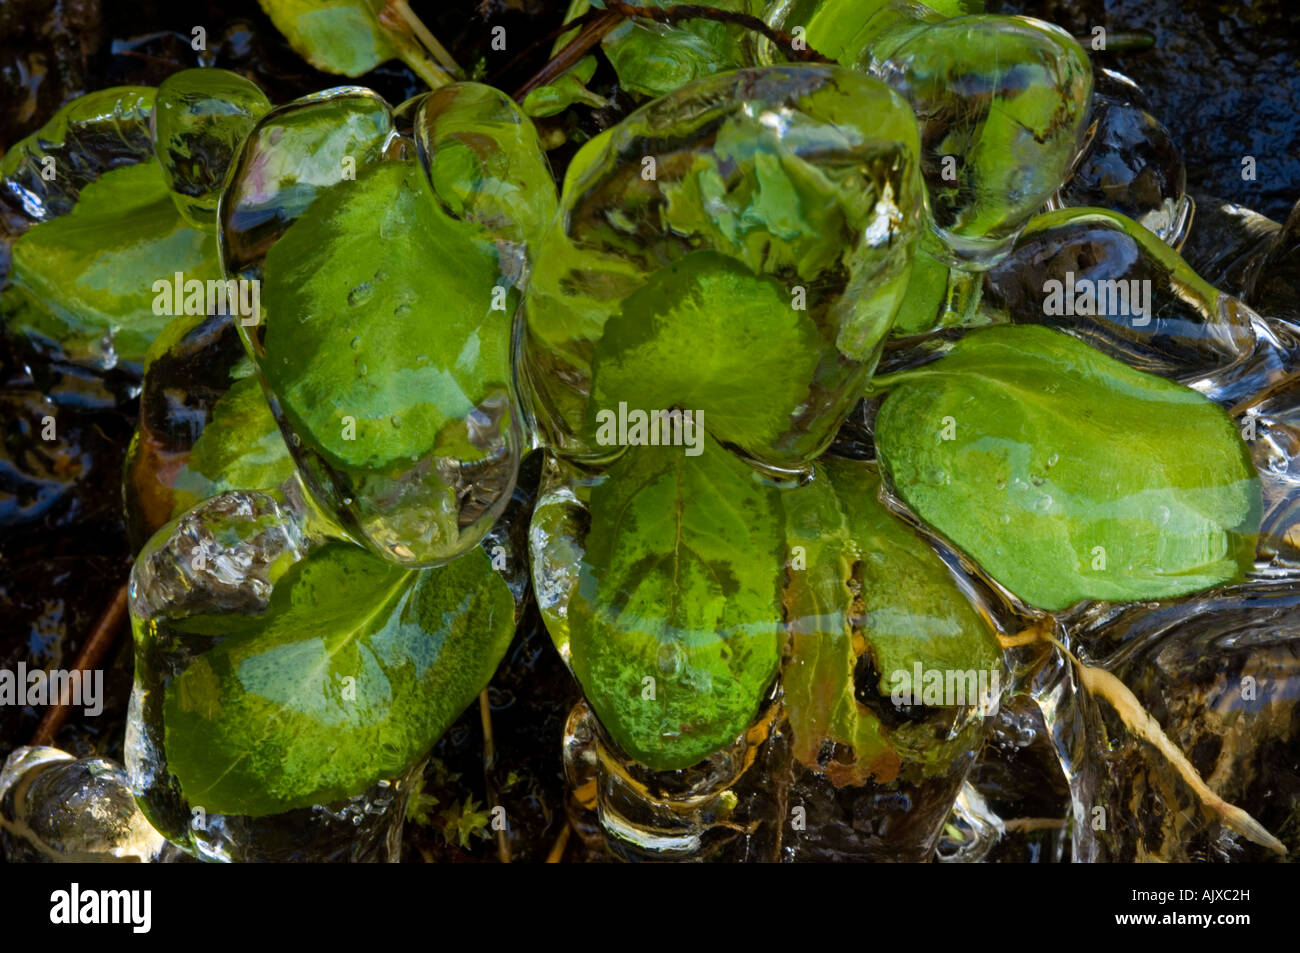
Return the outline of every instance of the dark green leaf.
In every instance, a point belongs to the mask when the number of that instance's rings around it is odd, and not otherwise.
[[[577,590],[570,608],[570,646],[573,669],[606,730],[631,756],[657,770],[686,768],[733,741],[751,725],[778,668],[780,616],[778,588],[782,542],[777,492],[744,464],[709,440],[701,457],[687,457],[680,447],[633,447],[611,467],[606,480],[591,491],[591,521]]]
[[[787,431],[814,387],[820,346],[818,331],[807,311],[792,308],[790,291],[774,278],[756,275],[737,261],[713,251],[701,249],[661,269],[627,299],[620,314],[608,322],[593,356],[594,387],[589,412],[594,433],[596,412],[606,409],[617,411],[620,402],[648,411],[677,408],[703,412],[703,424],[715,438],[745,447],[763,446]],[[763,381],[761,389],[739,386],[745,380]]]

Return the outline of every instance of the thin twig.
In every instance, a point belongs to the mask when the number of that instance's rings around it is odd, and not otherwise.
[[[73,670],[88,672],[98,667],[124,627],[127,616],[127,584],[123,582],[101,614],[94,628],[82,647],[73,664]],[[52,702],[31,738],[30,745],[35,746],[50,745],[71,713],[70,698],[62,697]]]
[[[494,812],[498,802],[492,780],[492,771],[495,760],[495,754],[488,689],[484,689],[479,695],[479,705],[483,736],[483,754],[485,787],[490,807]],[[503,863],[511,863],[511,856],[504,826],[497,829],[496,834],[499,861]]]
[[[622,22],[623,18],[621,14],[606,10],[588,22],[572,40],[522,86],[516,91],[513,97],[516,102],[521,102],[532,90],[549,84],[574,65],[593,48],[610,32]]]
[[[1287,848],[1247,812],[1225,801],[1204,782],[1194,767],[1126,685],[1111,672],[1084,664],[1058,640],[1050,636],[1044,636],[1070,659],[1079,675],[1082,686],[1091,694],[1106,699],[1129,730],[1155,747],[1199,797],[1203,804],[1217,815],[1223,824],[1255,843],[1283,855],[1287,854]]]
[[[413,11],[406,0],[388,0],[389,5],[393,7],[410,28],[415,35],[441,66],[455,76],[463,76],[463,71],[454,58],[438,40]]]
[[[1034,832],[1044,830],[1059,830],[1065,826],[1065,820],[1058,818],[1026,818],[1018,818],[1006,819],[1002,822],[1005,830],[1021,832]]]
[[[545,35],[534,41],[517,54],[504,66],[498,69],[493,75],[491,84],[500,87],[502,78],[509,76],[525,62],[540,48],[552,44],[562,36],[577,31],[592,21],[606,14],[603,9],[593,8],[582,15],[555,28]],[[552,53],[559,52],[553,48]]]
[[[561,863],[571,834],[571,825],[566,821],[561,831],[548,854],[546,863]]]

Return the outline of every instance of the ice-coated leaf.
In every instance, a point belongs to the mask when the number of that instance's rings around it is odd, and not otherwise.
[[[909,722],[890,728],[857,696],[855,673],[868,662],[881,703],[888,705],[900,671],[910,680],[917,664],[925,671],[1000,672],[1000,653],[992,632],[959,588],[946,565],[919,536],[878,501],[879,476],[871,465],[828,458],[817,465],[812,482],[783,492],[788,549],[793,554],[783,593],[790,646],[782,672],[784,706],[791,723],[794,756],[805,765],[823,770],[836,785],[893,781],[904,762],[942,771],[968,741],[965,733],[937,739],[931,727]],[[832,741],[852,752],[820,764],[823,746]]]
[[[609,105],[605,99],[587,89],[585,85],[595,72],[597,62],[595,56],[588,56],[579,61],[573,68],[563,74],[553,83],[539,87],[529,92],[521,104],[522,111],[533,118],[543,118],[559,114],[572,105],[580,103],[599,109]]]
[[[383,3],[372,0],[259,0],[262,9],[296,52],[316,68],[327,72],[356,78],[397,55],[385,36],[376,15]]]
[[[505,392],[509,379],[509,342],[513,295],[507,296],[495,249],[478,227],[443,215],[433,201],[416,163],[386,162],[361,170],[355,182],[342,182],[322,194],[273,246],[266,259],[263,305],[267,318],[262,365],[266,378],[296,429],[339,465],[376,469],[416,460],[433,450],[474,460],[481,452],[465,438],[465,419],[490,395]],[[493,311],[494,288],[501,285],[504,310]]]
[[[455,83],[425,95],[415,118],[415,138],[420,159],[433,190],[434,197],[450,217],[479,225],[494,239],[516,243],[523,249],[534,247],[554,217],[558,201],[554,181],[533,122],[506,94],[492,87],[476,83]]]
[[[453,559],[478,543],[505,507],[518,469],[522,428],[511,391],[510,331],[518,284],[527,277],[527,242],[547,217],[549,177],[531,122],[498,92],[477,84],[456,84],[404,104],[400,120],[409,135],[399,138],[389,104],[369,91],[347,86],[292,103],[265,115],[247,139],[220,206],[223,265],[233,274],[261,281],[261,321],[239,326],[242,339],[269,389],[272,407],[307,488],[321,508],[379,555],[413,569]]]
[[[164,705],[166,761],[188,802],[211,813],[260,816],[339,800],[357,794],[379,780],[399,775],[416,763],[487,683],[511,639],[514,625],[514,597],[480,548],[438,569],[407,571],[387,564],[352,544],[334,543],[314,552],[278,580],[264,613],[190,618],[175,628],[223,638],[168,684]]]
[[[653,97],[665,95],[693,80],[746,65],[747,61],[743,48],[744,31],[739,27],[702,18],[694,18],[671,24],[662,24],[646,20],[632,20],[621,25],[604,38],[602,46],[625,89]],[[747,12],[748,0],[715,0],[715,2],[696,5],[729,12]],[[644,6],[670,7],[675,5],[673,0],[649,0]]]
[[[187,280],[211,281],[221,277],[213,235],[189,226],[178,213],[160,168],[153,161],[111,170],[84,188],[72,212],[34,226],[15,242],[10,282],[0,307],[9,329],[59,349],[73,360],[109,367],[118,361],[139,368],[153,339],[171,319],[177,303],[155,309],[158,298],[153,284],[161,280],[171,284],[177,271]]]
[[[732,323],[753,328],[760,312],[773,324],[763,329],[763,344],[736,339],[716,347],[750,355],[794,336],[815,346],[805,353],[786,352],[780,378],[750,371],[730,382],[737,399],[745,396],[763,406],[764,420],[746,424],[745,454],[758,465],[782,471],[805,466],[824,449],[862,390],[905,291],[923,210],[915,119],[901,98],[875,80],[835,67],[799,66],[737,70],[697,80],[647,105],[584,145],[566,171],[558,215],[538,247],[526,296],[520,376],[541,435],[559,453],[577,461],[600,462],[611,455],[592,425],[603,408],[596,404],[593,358],[622,352],[619,343],[601,339],[627,331],[629,313],[651,316],[639,296],[644,286],[672,289],[672,276],[655,277],[678,260],[704,252],[731,259],[730,275],[752,274],[751,288],[775,303],[777,289],[784,289],[785,308],[745,309],[743,317],[726,315],[728,300],[711,301],[715,330]],[[644,371],[625,361],[626,374],[647,376],[664,366],[661,353]],[[779,402],[788,412],[781,427],[774,409]],[[785,400],[797,388],[807,395],[793,404]],[[761,355],[765,369],[778,359],[774,352]],[[659,343],[685,351],[685,341]]]
[[[913,511],[973,557],[987,573],[1027,603],[1054,611],[1084,599],[1131,601],[1182,595],[1239,577],[1251,566],[1261,510],[1259,481],[1237,429],[1221,409],[1193,390],[1134,370],[1057,331],[1027,326],[989,328],[969,333],[946,357],[926,366],[878,379],[888,392],[877,419],[876,438],[879,455],[897,493]]]
[[[818,330],[805,311],[792,309],[790,291],[772,277],[756,275],[735,259],[703,249],[666,266],[626,300],[621,314],[609,321],[593,356],[594,385],[591,412],[616,411],[621,401],[633,408],[703,411],[702,424],[716,439],[748,447],[775,442],[813,390],[819,345]],[[762,381],[762,387],[741,387],[742,381]]]
[[[932,24],[893,48],[878,74],[913,105],[922,133],[922,169],[925,176],[934,228],[950,254],[949,264],[989,265],[1010,247],[1016,234],[1060,186],[1077,154],[1087,120],[1092,81],[1090,62],[1083,48],[1061,27],[1026,17],[970,15]]]
[[[71,211],[81,189],[108,170],[149,160],[153,153],[150,131],[150,119],[155,99],[155,89],[141,86],[120,86],[99,90],[78,98],[60,108],[41,128],[10,146],[0,159],[0,194],[5,204],[20,210],[29,221],[45,221]],[[22,219],[15,219],[13,225],[21,229]]]
[[[187,461],[181,468],[174,481],[175,505],[173,517],[198,502],[229,489],[274,490],[294,473],[294,465],[256,376],[250,375],[237,380],[213,408],[212,417],[191,450]]]
[[[782,541],[778,492],[735,457],[708,440],[701,456],[687,456],[681,447],[633,447],[611,467],[604,482],[591,490],[591,519],[576,592],[569,607],[570,649],[573,669],[606,730],[630,756],[657,770],[684,769],[730,743],[751,725],[778,667],[781,616],[778,591]]]
[[[155,154],[174,195],[179,210],[189,223],[202,227],[211,227],[215,221],[219,197],[228,171],[242,143],[260,117],[272,108],[268,98],[255,83],[239,74],[211,67],[183,70],[168,77],[157,90],[151,122]]]

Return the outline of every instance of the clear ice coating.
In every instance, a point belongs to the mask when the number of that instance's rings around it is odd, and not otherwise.
[[[419,160],[433,188],[433,197],[450,217],[478,224],[499,244],[504,272],[522,287],[530,248],[535,246],[555,216],[557,201],[554,180],[532,122],[502,91],[481,84],[461,83],[447,86],[419,98],[414,117],[414,136]]]
[[[18,747],[9,756],[0,774],[0,842],[5,860],[10,863],[37,862],[77,863],[150,862],[158,860],[166,843],[137,807],[126,772],[116,762],[98,757],[77,758],[54,747]]]
[[[271,109],[271,103],[257,85],[237,73],[215,68],[182,70],[170,76],[157,88],[150,123],[153,148],[181,215],[195,227],[214,227],[220,194],[228,171],[241,144],[258,119]]]
[[[1300,844],[1300,751],[1294,702],[1300,685],[1299,595],[1291,588],[1258,581],[1215,589],[1175,601],[1084,606],[1064,619],[1071,648],[1086,662],[1119,676],[1215,793],[1249,813],[1294,852]],[[1206,808],[1182,775],[1150,745],[1131,736],[1108,703],[1070,685],[1075,673],[1063,663],[1042,672],[1037,692],[1048,725],[1052,726],[1071,789],[1073,854],[1078,861],[1253,861],[1276,859],[1275,854],[1232,831],[1214,811]]]
[[[1296,202],[1280,230],[1273,235],[1266,254],[1259,260],[1250,278],[1250,288],[1247,298],[1250,304],[1268,317],[1287,322],[1295,327],[1300,327],[1300,201]]]
[[[136,647],[135,679],[128,717],[125,750],[131,785],[146,816],[171,842],[201,859],[217,861],[397,861],[401,826],[411,782],[420,768],[379,781],[361,794],[333,802],[257,816],[206,810],[203,805],[190,803],[170,769],[167,754],[168,726],[163,719],[170,685],[223,640],[219,634],[205,634],[203,620],[216,621],[266,612],[275,583],[325,541],[316,534],[305,503],[254,492],[227,492],[201,503],[156,535],[139,555],[132,573],[129,600]]]
[[[1183,381],[1228,406],[1284,376],[1291,363],[1295,344],[1283,328],[1271,327],[1240,300],[1217,290],[1197,275],[1175,251],[1148,230],[1119,213],[1098,209],[1062,209],[1036,217],[1020,236],[1012,253],[986,274],[984,300],[989,307],[1003,311],[1014,323],[1039,324],[1065,330],[1097,349],[1142,371]]]
[[[730,558],[717,541],[742,535],[721,519],[684,510],[673,514],[686,549],[680,572],[671,581],[654,567],[664,559],[642,519],[647,501],[659,499],[655,479],[627,466],[643,451],[633,448],[601,480],[553,459],[547,464],[530,534],[534,582],[551,637],[583,686],[587,700],[571,718],[564,751],[572,790],[593,791],[588,802],[614,855],[627,859],[925,860],[930,854],[997,707],[1006,675],[992,631],[1016,625],[1010,608],[951,550],[938,555],[927,540],[876,499],[880,480],[866,463],[823,459],[808,484],[772,487],[766,500],[721,476],[722,466],[744,467],[713,458],[709,491],[698,473],[684,472],[679,483],[686,498],[716,493],[719,507],[743,512],[751,534]],[[735,636],[736,614],[691,586],[692,561],[707,555],[711,575],[740,582],[727,601],[745,612],[745,638]],[[751,671],[764,650],[763,632],[779,626],[784,661],[775,685]],[[765,525],[775,516],[780,551],[794,554],[777,581],[778,552],[764,588]],[[758,708],[728,715],[732,682],[765,689]],[[704,646],[724,637],[727,685],[710,665]],[[962,689],[935,693],[934,672],[961,671]],[[618,514],[617,556],[610,558],[606,508]],[[627,483],[641,486],[627,501],[617,495]],[[639,545],[660,556],[640,559]]]
[[[1098,207],[1120,212],[1147,228],[1174,249],[1181,248],[1191,224],[1195,203],[1185,194],[1186,176],[1182,156],[1165,127],[1141,105],[1142,96],[1130,79],[1104,68],[1097,73],[1088,126],[1088,140],[1055,200],[1060,207]]]
[[[571,804],[571,812],[578,814],[578,831],[585,830],[592,814],[604,839],[600,845],[619,860],[736,862],[780,859],[780,800],[771,783],[782,773],[782,759],[789,754],[779,735],[779,706],[770,703],[749,731],[689,769],[659,773],[627,758],[611,741],[587,703],[579,701],[567,721],[563,748],[565,771],[574,798],[591,791],[589,804]]]
[[[82,188],[110,169],[150,160],[153,154],[149,126],[156,91],[150,87],[126,86],[101,90],[76,99],[58,111],[42,128],[11,146],[0,160],[0,199],[15,235],[34,223],[57,218],[71,211]]]
[[[1189,265],[1207,281],[1222,292],[1244,298],[1251,303],[1247,290],[1258,271],[1259,266],[1273,248],[1274,240],[1281,228],[1279,224],[1243,206],[1202,195],[1196,199],[1195,224],[1180,252]]]
[[[1255,568],[1263,577],[1278,577],[1294,585],[1300,568],[1300,382],[1293,377],[1261,393],[1238,409],[1236,416],[1243,437],[1249,447],[1262,484],[1263,512]]]
[[[928,210],[946,262],[957,268],[982,271],[1009,249],[1017,233],[1058,189],[1082,141],[1092,84],[1091,66],[1082,48],[1061,28],[1032,18],[975,14],[948,19],[929,7],[900,0],[862,3],[855,0],[776,0],[764,14],[769,23],[788,31],[803,25],[809,46],[843,64],[882,78],[911,104],[921,129],[921,165],[928,193]]]
[[[272,407],[310,492],[353,536],[390,561],[410,567],[441,565],[479,544],[510,498],[521,454],[521,423],[512,392],[511,319],[526,273],[527,244],[549,215],[545,190],[552,188],[536,134],[502,93],[474,84],[456,84],[403,106],[398,116],[375,93],[346,87],[305,98],[266,114],[247,139],[221,205],[220,239],[227,275],[261,281],[260,316],[240,323],[241,336],[273,398]],[[515,193],[522,187],[535,196],[521,205]]]
[[[1026,693],[1006,696],[975,763],[958,796],[935,855],[942,862],[1059,862],[1070,859],[1069,787],[1058,760],[1055,746],[1044,722],[1041,710]]]
[[[1009,249],[1019,231],[1057,189],[1075,156],[1083,129],[1091,86],[1091,70],[1086,56],[1076,42],[1060,28],[1027,18],[976,15],[934,24],[892,49],[877,73],[912,104],[922,131],[922,163],[933,224],[955,267],[984,268]]]
[[[777,471],[803,468],[828,444],[870,372],[906,288],[912,251],[919,236],[922,202],[915,123],[906,104],[881,83],[836,67],[802,66],[739,70],[694,82],[640,109],[583,147],[568,170],[556,223],[541,242],[524,306],[521,379],[541,441],[563,457],[606,464],[630,444],[645,443],[645,416],[674,409],[693,412],[710,436],[742,451],[751,461]],[[750,393],[736,384],[738,378],[761,379],[764,386]]]
[[[128,596],[130,613],[136,623],[147,626],[165,618],[214,613],[248,614],[264,610],[277,577],[322,541],[309,524],[309,510],[303,502],[289,497],[279,500],[267,493],[235,490],[214,497],[193,508],[153,537],[139,554],[132,570]]]

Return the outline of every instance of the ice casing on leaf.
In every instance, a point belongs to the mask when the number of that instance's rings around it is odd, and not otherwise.
[[[528,120],[498,91],[473,84],[454,84],[406,105],[415,140],[400,137],[387,104],[366,90],[340,89],[268,113],[249,138],[223,204],[222,251],[229,272],[265,281],[262,321],[240,331],[274,398],[273,407],[291,434],[290,448],[314,497],[374,551],[405,566],[434,566],[475,546],[506,504],[518,466],[521,435],[511,393],[510,324],[519,285],[527,276],[528,244],[551,216],[553,190],[539,142]],[[515,201],[521,187],[537,192],[523,206]],[[311,157],[305,169],[296,163],[304,152]]]
[[[693,18],[666,25],[636,18],[621,24],[602,40],[602,47],[625,89],[651,97],[663,96],[694,80],[751,64],[745,49],[745,32],[737,26],[702,18]],[[720,0],[703,6],[726,12],[747,13],[750,3],[746,0]],[[674,6],[673,0],[651,0],[642,5],[665,8]]]
[[[689,342],[671,342],[671,315],[655,328],[641,327],[654,309],[637,295],[656,286],[680,321],[690,298],[724,287],[743,295],[744,315],[726,315],[724,306],[688,306],[708,321],[697,333],[712,345],[735,333],[753,334],[753,341],[730,340],[730,347],[775,353],[783,346],[814,344],[811,353],[791,354],[779,377],[760,388],[782,395],[783,406],[766,409],[763,423],[736,438],[740,426],[714,436],[733,438],[751,460],[776,469],[802,468],[828,444],[874,364],[905,289],[922,211],[915,123],[905,103],[880,83],[835,67],[802,66],[741,70],[696,81],[641,109],[585,146],[568,169],[556,223],[541,242],[525,304],[522,376],[539,430],[554,451],[570,458],[603,463],[620,451],[600,444],[592,425],[598,412],[594,360],[619,368],[617,390],[671,402],[641,409],[703,409],[705,428],[727,417],[737,389],[735,380],[705,379],[728,359],[699,347],[669,381],[634,383],[662,368],[668,350],[690,353]],[[685,287],[657,273],[694,253]],[[781,291],[792,314],[775,319],[774,304]],[[642,369],[637,350],[650,359]]]
[[[787,30],[803,25],[808,45],[841,63],[884,80],[912,105],[921,129],[921,168],[924,176],[933,231],[941,241],[946,265],[982,271],[1007,251],[1018,232],[1060,186],[1075,157],[1087,119],[1093,77],[1087,54],[1067,32],[1052,24],[1027,17],[974,14],[945,18],[945,14],[967,13],[965,4],[944,4],[944,11],[908,0],[863,3],[856,0],[776,0],[765,15],[769,23]]]
[[[239,74],[213,67],[174,72],[158,87],[150,120],[154,151],[181,215],[195,227],[214,227],[219,194],[240,145],[259,118],[272,108],[269,100],[256,84]]]
[[[173,633],[220,639],[167,685],[164,712],[166,761],[188,802],[215,813],[258,816],[335,801],[359,793],[378,780],[399,775],[418,761],[486,684],[509,643],[514,630],[514,599],[481,549],[437,569],[409,571],[386,564],[349,543],[333,543],[315,551],[279,578],[264,613],[190,618],[168,626]]]
[[[878,502],[879,477],[873,465],[827,458],[817,464],[810,484],[782,491],[788,551],[800,554],[799,563],[786,569],[783,596],[789,648],[782,670],[783,704],[790,720],[794,756],[802,765],[825,773],[835,785],[860,785],[870,779],[885,785],[901,775],[911,779],[946,772],[954,759],[971,751],[980,718],[996,710],[1002,678],[1001,653],[990,628],[956,582],[947,566],[919,535]],[[905,687],[922,699],[923,684],[913,684],[916,665],[924,672],[939,672],[961,692],[942,706],[952,713],[943,732],[927,721],[902,721],[892,709],[894,689]],[[867,697],[878,701],[874,709],[859,697],[856,678],[863,663],[876,683],[867,687]],[[830,742],[848,750],[822,763],[823,746]],[[978,697],[977,685],[987,689],[989,697]],[[947,678],[947,673],[961,673],[960,682]]]
[[[162,281],[171,287],[175,272],[204,285],[221,277],[214,236],[185,222],[174,205],[162,171],[152,160],[110,170],[83,188],[71,213],[39,223],[25,232],[14,245],[12,268],[0,308],[10,329],[71,360],[109,369],[120,362],[139,371],[152,340],[183,306],[169,293],[161,303],[154,283]]]
[[[1168,377],[1193,377],[1226,370],[1252,353],[1259,329],[1252,311],[1237,299],[1219,291],[1196,274],[1180,255],[1152,232],[1118,212],[1094,208],[1067,208],[1035,216],[1020,235],[1012,252],[985,276],[985,299],[990,306],[1004,310],[1014,323],[1045,325],[1063,330],[1136,369]]]
[[[993,578],[1029,605],[1056,611],[1086,598],[1121,602],[1181,595],[1241,577],[1252,565],[1261,512],[1261,484],[1237,428],[1221,409],[1193,390],[1131,369],[1063,333],[1040,327],[994,327],[972,331],[939,361],[879,379],[887,393],[876,422],[877,450],[893,489],[917,515],[970,555]]]
[[[636,447],[620,458],[590,495],[590,526],[568,612],[568,646],[573,670],[606,730],[626,753],[657,771],[686,768],[733,741],[751,725],[776,674],[780,651],[779,577],[782,541],[778,492],[710,439],[700,456],[687,456],[680,447]]]
[[[43,127],[9,147],[0,160],[0,200],[15,214],[14,230],[21,231],[31,222],[46,221],[71,212],[81,189],[108,170],[148,161],[152,155],[149,123],[155,96],[153,87],[123,86],[104,89],[79,97],[61,108]]]

